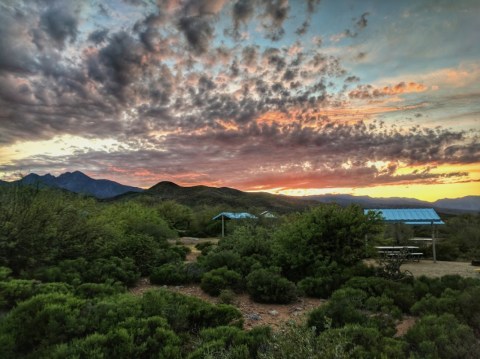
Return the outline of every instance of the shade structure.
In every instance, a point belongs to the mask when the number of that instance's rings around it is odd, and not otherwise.
[[[212,218],[212,220],[222,220],[222,237],[226,236],[225,235],[225,220],[229,220],[248,219],[254,219],[258,218],[256,216],[246,212],[241,212],[237,213],[233,212],[221,212],[221,213]]]
[[[240,213],[232,212],[223,212],[219,214],[212,218],[212,220],[217,220],[222,218],[223,217],[226,219],[254,219],[258,218],[256,216],[246,212],[238,212]]]
[[[375,212],[380,214],[384,222],[389,223],[403,223],[409,225],[432,225],[432,239],[433,259],[435,263],[436,261],[435,229],[435,225],[443,225],[445,224],[433,208],[406,208],[402,209],[364,209],[364,213]]]
[[[402,223],[410,225],[424,225],[437,224],[441,225],[445,224],[433,208],[420,208],[412,209],[409,208],[405,209],[365,209],[364,212],[366,214],[371,211],[379,213],[383,217],[383,221],[389,223]]]

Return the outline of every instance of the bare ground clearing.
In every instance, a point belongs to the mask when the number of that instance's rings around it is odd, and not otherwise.
[[[296,322],[303,321],[307,313],[313,309],[325,303],[326,300],[314,298],[301,298],[295,303],[285,305],[279,304],[267,304],[257,303],[251,300],[247,294],[237,294],[233,304],[242,312],[244,319],[244,329],[250,329],[256,326],[265,325],[271,326],[274,329],[281,327],[284,323],[292,320]],[[172,291],[199,298],[214,304],[219,303],[218,298],[210,296],[202,291],[199,285],[171,286],[164,286],[152,285],[147,278],[142,278],[139,282],[136,287],[131,289],[130,292],[135,295],[140,295],[149,290],[153,289],[164,288]]]

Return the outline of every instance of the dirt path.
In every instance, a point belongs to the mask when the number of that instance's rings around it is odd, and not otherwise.
[[[274,329],[279,328],[282,324],[291,320],[298,322],[304,320],[309,311],[325,303],[326,300],[314,298],[301,298],[295,303],[285,305],[279,304],[264,304],[253,302],[247,294],[236,295],[236,300],[233,304],[242,312],[244,319],[244,329],[250,329],[256,326],[265,325],[271,326]],[[148,278],[142,278],[136,286],[129,291],[135,295],[140,295],[151,289],[160,288],[165,288],[172,291],[199,298],[214,304],[218,304],[218,298],[210,296],[202,291],[199,285],[171,286],[160,286],[150,284]]]

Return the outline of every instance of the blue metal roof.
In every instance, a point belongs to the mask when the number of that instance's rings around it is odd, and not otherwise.
[[[222,212],[211,219],[213,220],[222,219],[220,218],[225,217],[225,219],[256,219],[257,217],[249,213],[245,212],[238,213],[230,212]]]
[[[427,208],[413,209],[365,209],[364,212],[366,214],[371,211],[375,212],[379,212],[383,218],[384,222],[395,223],[403,223],[411,225],[419,225],[440,224],[445,224],[441,219],[433,208]]]

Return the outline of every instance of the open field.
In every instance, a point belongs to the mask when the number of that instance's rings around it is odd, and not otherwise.
[[[480,267],[473,266],[468,262],[460,262],[442,261],[438,261],[435,263],[431,260],[421,260],[418,262],[410,262],[402,265],[401,269],[410,271],[415,277],[423,275],[430,277],[440,277],[446,275],[453,274],[457,274],[463,277],[469,277],[480,278],[480,273],[476,272],[475,269],[479,269]]]

